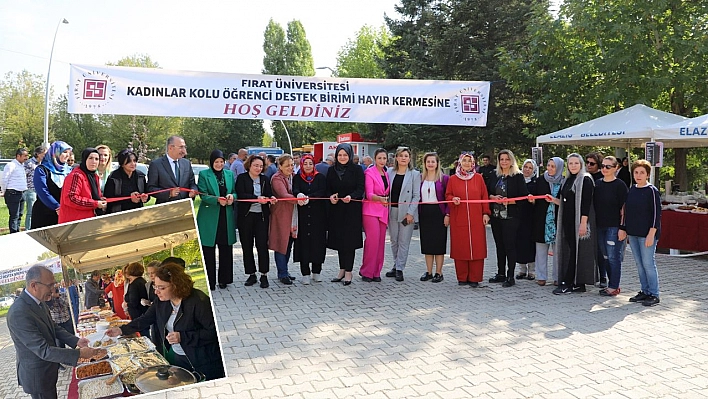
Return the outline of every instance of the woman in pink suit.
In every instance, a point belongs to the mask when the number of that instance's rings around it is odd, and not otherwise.
[[[365,193],[367,201],[363,202],[362,215],[362,224],[366,236],[362,264],[360,271],[363,281],[370,282],[380,282],[384,259],[386,235],[386,231],[388,223],[388,197],[390,190],[390,182],[385,166],[388,158],[386,149],[379,148],[374,153],[375,167],[368,168],[365,172]]]

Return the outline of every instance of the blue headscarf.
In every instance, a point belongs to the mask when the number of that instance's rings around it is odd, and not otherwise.
[[[60,162],[59,158],[62,153],[67,150],[72,150],[72,147],[65,142],[61,141],[54,141],[51,145],[41,163],[41,165],[46,167],[51,172],[51,179],[55,182],[58,187],[62,187],[64,179],[72,169],[64,163]]]
[[[554,163],[556,167],[556,173],[553,175],[549,175],[548,171],[544,172],[544,177],[547,182],[552,183],[561,183],[563,179],[564,160],[558,157],[552,157],[551,159]]]

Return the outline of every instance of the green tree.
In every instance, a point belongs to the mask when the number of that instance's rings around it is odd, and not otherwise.
[[[528,26],[529,41],[527,46],[503,50],[504,67],[503,74],[517,93],[532,94],[535,99],[535,111],[528,116],[533,120],[532,135],[547,133],[640,103],[684,116],[695,116],[708,111],[707,89],[703,81],[708,71],[708,15],[705,11],[708,7],[708,0],[691,1],[681,0],[650,2],[635,0],[618,0],[607,2],[585,2],[577,0],[564,1],[557,18],[540,8],[533,11],[533,23]],[[676,169],[675,179],[684,190],[688,187],[687,157],[700,156],[695,150],[676,149],[672,151]]]
[[[141,162],[148,161],[164,154],[166,138],[180,131],[184,119],[173,117],[143,116],[124,115],[113,115],[100,117],[109,128],[108,135],[103,139],[103,143],[107,145],[117,152],[125,148],[132,148]],[[160,68],[159,64],[151,59],[150,55],[142,54],[136,54],[119,59],[115,64],[111,63],[107,65],[150,68]]]
[[[386,77],[386,73],[380,64],[384,56],[384,48],[391,41],[391,36],[386,26],[376,28],[366,25],[359,30],[354,38],[349,40],[338,52],[336,76],[343,78],[371,78],[380,79]],[[368,141],[383,142],[386,129],[388,125],[384,124],[350,123],[327,123],[318,125],[318,139],[323,140],[334,140],[337,134],[348,132],[358,132]]]
[[[306,37],[305,29],[298,20],[289,21],[286,36],[284,36],[282,27],[271,19],[264,33],[264,50],[265,54],[263,70],[263,74],[301,76],[314,76],[314,63],[311,52],[311,47]],[[318,138],[314,122],[289,121],[284,123],[291,138],[293,147],[299,147],[305,144],[314,142]],[[281,123],[273,123],[274,138],[280,146],[289,151],[287,135]]]
[[[385,18],[393,37],[385,49],[383,66],[389,78],[491,81],[490,106],[487,126],[483,128],[471,127],[394,125],[387,131],[385,144],[388,148],[404,143],[419,149],[437,151],[446,163],[456,158],[461,148],[481,152],[492,152],[496,149],[509,148],[522,154],[529,153],[533,141],[524,134],[529,123],[525,116],[531,112],[531,103],[527,98],[511,91],[501,78],[500,69],[502,64],[498,54],[503,47],[517,48],[527,40],[525,28],[529,21],[532,0],[493,0],[485,2],[465,0],[402,0],[395,10],[402,16],[398,19]]]
[[[286,45],[285,32],[282,27],[271,18],[264,33],[264,38],[263,49],[265,54],[263,60],[263,66],[262,73],[267,74],[284,74],[286,70]]]
[[[8,72],[0,83],[0,153],[5,157],[14,157],[15,150],[20,147],[32,148],[39,145],[43,142],[44,103],[44,81],[43,76],[32,74],[24,70],[19,73]]]
[[[64,141],[73,147],[75,155],[80,155],[83,149],[89,147],[94,147],[100,143],[104,142],[108,135],[108,127],[102,117],[89,114],[71,114],[67,112],[68,99],[66,95],[62,95],[53,107],[53,116],[51,130],[56,140],[60,140]]]
[[[190,118],[185,120],[182,129],[182,134],[188,146],[188,157],[198,159],[202,163],[208,163],[211,152],[215,149],[221,149],[226,157],[230,152],[235,152],[240,148],[248,146],[256,146],[261,144],[264,131],[261,120],[249,119],[221,119],[199,118]]]

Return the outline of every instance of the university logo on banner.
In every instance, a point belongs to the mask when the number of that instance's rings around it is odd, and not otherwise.
[[[466,122],[476,122],[481,119],[486,119],[488,108],[488,98],[485,92],[482,91],[475,87],[469,87],[461,90],[454,96],[452,103],[454,110],[461,119]]]
[[[89,71],[84,73],[74,82],[73,93],[74,98],[81,107],[85,109],[93,109],[97,110],[107,105],[110,101],[114,99],[116,92],[116,84],[110,75],[102,71]]]

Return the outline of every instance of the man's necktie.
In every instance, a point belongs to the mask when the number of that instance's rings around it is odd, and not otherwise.
[[[175,165],[175,176],[178,183],[179,185],[180,175],[180,170],[178,165],[178,161],[176,160],[174,161],[173,161]]]

